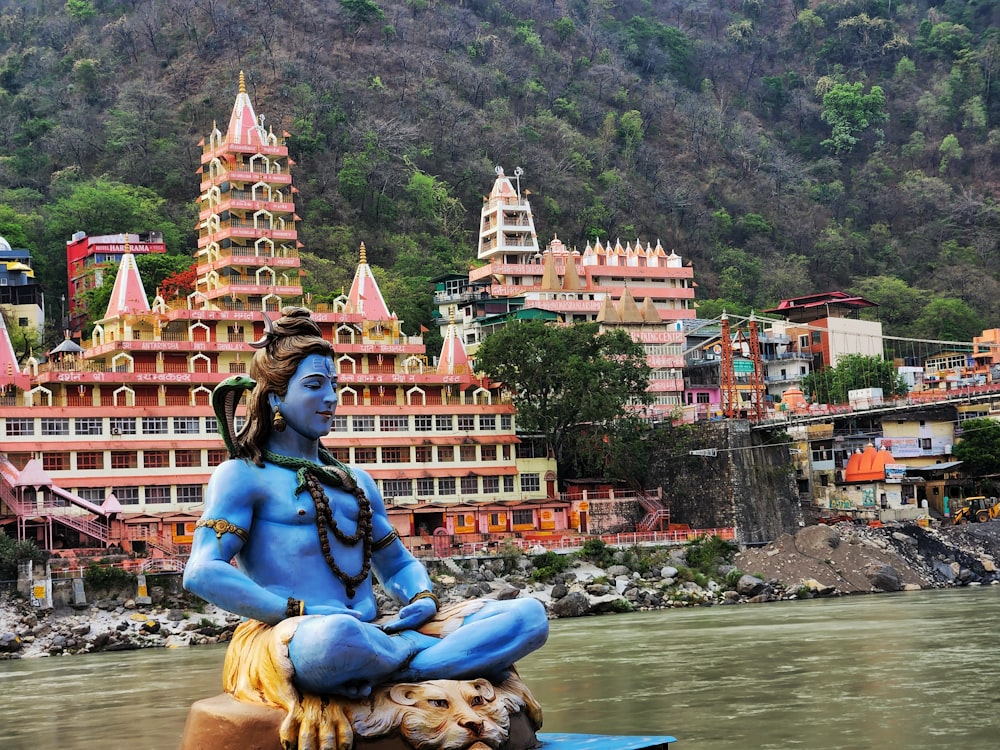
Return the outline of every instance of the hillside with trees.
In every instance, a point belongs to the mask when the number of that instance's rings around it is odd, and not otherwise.
[[[1000,4],[992,0],[591,0],[88,0],[0,1],[0,234],[31,250],[51,300],[65,290],[65,244],[72,233],[161,230],[171,253],[188,259],[196,246],[198,143],[231,110],[241,69],[265,126],[291,134],[307,289],[319,300],[339,294],[349,282],[363,240],[384,292],[410,331],[431,321],[430,277],[474,263],[479,208],[498,165],[523,167],[541,243],[555,235],[582,250],[587,241],[660,242],[694,264],[703,311],[764,309],[784,297],[837,288],[855,291],[879,303],[888,333],[948,339],[1000,323],[998,170],[1000,156]]]

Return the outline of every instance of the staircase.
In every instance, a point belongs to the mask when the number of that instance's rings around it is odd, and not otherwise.
[[[109,537],[108,529],[106,525],[82,516],[71,513],[67,507],[56,502],[54,497],[58,496],[77,506],[91,512],[100,511],[98,507],[69,492],[56,487],[48,487],[43,495],[41,502],[36,498],[26,503],[12,485],[18,476],[18,472],[4,457],[0,457],[0,502],[21,521],[31,519],[58,524],[75,530],[81,534],[107,545]],[[19,536],[23,526],[19,523]]]
[[[664,522],[669,526],[670,515],[669,509],[662,504],[658,498],[643,492],[639,492],[636,496],[642,508],[646,511],[646,515],[637,525],[637,531],[642,532],[651,532],[655,530],[663,530]]]

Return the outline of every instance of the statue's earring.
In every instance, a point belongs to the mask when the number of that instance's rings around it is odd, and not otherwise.
[[[274,407],[274,411],[272,425],[274,431],[279,432],[283,432],[286,428],[287,424],[278,407]]]

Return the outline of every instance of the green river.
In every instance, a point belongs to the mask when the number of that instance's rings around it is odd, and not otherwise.
[[[690,609],[554,621],[547,646],[519,663],[520,672],[545,710],[545,731],[602,734],[673,734],[678,750],[762,750],[772,748],[806,748],[810,750],[929,749],[993,750],[1000,745],[1000,586],[768,604]],[[176,750],[190,702],[219,693],[223,647],[206,647],[0,661],[0,747],[4,750]]]

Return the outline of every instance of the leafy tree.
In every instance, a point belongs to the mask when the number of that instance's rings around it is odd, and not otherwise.
[[[48,289],[65,288],[66,270],[65,242],[77,231],[85,231],[92,236],[130,232],[142,232],[154,229],[161,232],[169,254],[183,252],[182,241],[184,234],[179,225],[168,213],[166,200],[147,188],[114,181],[102,177],[61,186],[55,191],[56,201],[48,208],[44,231],[44,243],[37,266],[43,286]]]
[[[941,154],[941,158],[938,170],[941,175],[947,172],[949,163],[953,160],[960,160],[964,152],[958,140],[954,134],[948,134],[943,140],[939,148]]]
[[[984,327],[982,319],[968,304],[959,299],[947,297],[938,297],[929,302],[914,322],[915,335],[926,338],[962,342],[971,342],[974,336],[980,335]]]
[[[956,459],[963,461],[963,472],[972,476],[982,476],[1000,472],[1000,422],[989,418],[973,418],[962,423],[961,438],[953,447],[953,454]]]
[[[151,301],[155,296],[157,288],[163,289],[165,279],[189,272],[193,275],[195,266],[190,255],[174,255],[162,253],[135,255],[136,264],[146,292]],[[193,280],[189,284],[188,292],[193,291]]]
[[[184,298],[195,290],[197,278],[196,264],[191,264],[186,268],[178,271],[168,276],[164,277],[160,284],[161,293],[166,301],[176,297]]]
[[[37,563],[45,562],[46,553],[38,548],[36,544],[29,540],[17,541],[6,535],[4,531],[0,529],[0,580],[9,581],[17,579],[18,563],[29,559]]]
[[[850,354],[839,358],[836,367],[828,367],[810,373],[802,379],[802,389],[813,403],[821,403],[834,404],[847,402],[849,391],[864,388],[881,388],[885,397],[906,395],[907,387],[892,363],[880,357],[855,354]]]
[[[912,326],[926,302],[927,292],[910,286],[904,281],[894,276],[874,276],[855,281],[851,288],[852,292],[879,305],[877,312],[878,318],[884,325],[888,333],[899,336],[910,334]]]
[[[359,26],[373,23],[377,21],[381,21],[385,19],[385,13],[376,3],[371,0],[340,0],[341,5],[349,15],[354,23]]]
[[[630,406],[649,403],[648,384],[650,370],[642,348],[621,329],[600,332],[596,322],[566,326],[547,325],[540,320],[512,324],[487,338],[476,352],[475,368],[494,380],[502,382],[513,398],[522,431],[540,433],[561,469],[569,464],[565,449],[571,432],[583,424],[602,425],[627,415]]]
[[[0,204],[0,236],[6,239],[12,248],[27,248],[29,243],[28,234],[24,225],[24,217],[20,216],[11,206]]]
[[[646,487],[649,477],[648,443],[646,439],[651,428],[645,420],[634,414],[627,414],[601,425],[585,425],[570,434],[567,441],[567,455],[569,459],[571,474],[562,478],[580,477],[584,478],[597,477],[635,487]]]
[[[33,327],[19,325],[16,317],[11,309],[4,306],[0,308],[0,314],[4,318],[9,340],[15,353],[15,358],[19,361],[27,358],[32,350],[37,351],[42,341],[42,332]]]
[[[868,94],[863,93],[864,84],[860,82],[854,83],[835,83],[822,97],[823,108],[820,116],[822,120],[830,125],[832,130],[830,138],[821,143],[838,155],[851,153],[865,131],[872,129],[881,140],[882,132],[878,126],[888,121],[889,116],[886,110],[886,101],[883,89],[879,86],[872,86]]]

